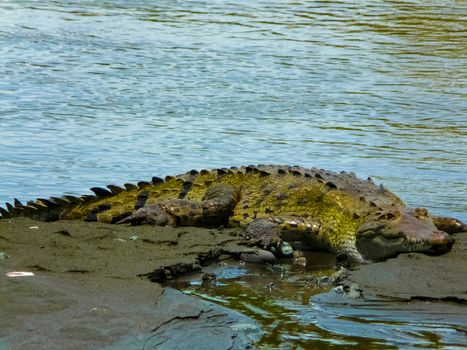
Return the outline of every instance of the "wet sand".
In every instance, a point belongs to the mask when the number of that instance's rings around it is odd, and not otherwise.
[[[110,349],[170,349],[175,344],[202,344],[204,348],[220,349],[253,347],[260,334],[258,326],[254,320],[235,312],[164,287],[157,283],[187,272],[200,270],[203,265],[238,254],[244,248],[242,230],[227,230],[143,226],[135,227],[68,221],[45,223],[22,218],[0,220],[0,307],[2,314],[0,321],[0,348],[19,349],[85,349],[89,348]],[[365,298],[434,299],[465,304],[467,300],[467,271],[465,267],[467,252],[467,234],[458,234],[452,252],[441,256],[432,257],[421,254],[405,254],[385,262],[356,267],[342,283],[349,285],[357,283],[363,291]],[[31,277],[7,277],[6,273],[12,271],[28,271],[36,274]]]

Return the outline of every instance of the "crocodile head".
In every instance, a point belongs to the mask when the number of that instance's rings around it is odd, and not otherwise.
[[[411,209],[405,208],[401,208],[400,210],[390,211],[376,215],[361,225],[357,231],[356,243],[357,249],[362,256],[366,259],[374,261],[383,260],[405,252],[421,252],[434,255],[441,254],[449,251],[454,243],[454,239],[445,232],[438,230],[424,208]]]

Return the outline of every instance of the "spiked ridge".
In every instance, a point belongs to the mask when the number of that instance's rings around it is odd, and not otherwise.
[[[284,240],[306,240],[312,247],[346,255],[358,261],[379,260],[407,251],[443,252],[449,250],[453,242],[446,232],[467,231],[467,226],[457,219],[432,217],[423,209],[410,209],[394,194],[381,186],[376,186],[371,179],[365,180],[358,179],[353,173],[336,173],[322,169],[272,165],[247,166],[204,170],[192,170],[176,176],[154,177],[149,181],[141,181],[136,184],[125,183],[122,187],[111,184],[106,188],[92,187],[93,195],[70,196],[43,198],[23,204],[15,198],[14,205],[7,203],[5,208],[0,208],[1,218],[24,216],[43,221],[51,221],[59,219],[93,221],[109,223],[151,223],[159,225],[200,226],[216,226],[223,225],[245,227],[255,243],[266,248],[278,251]]]

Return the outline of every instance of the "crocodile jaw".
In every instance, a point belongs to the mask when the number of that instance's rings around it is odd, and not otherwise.
[[[389,220],[378,220],[363,224],[357,232],[356,246],[359,253],[365,258],[374,261],[382,260],[396,256],[401,253],[414,252],[421,252],[434,255],[442,254],[451,250],[454,240],[450,235],[445,232],[438,230],[433,223],[430,217],[426,216],[421,216],[414,211],[410,210],[406,210],[397,214],[396,217]]]
[[[374,261],[382,260],[396,256],[401,253],[412,252],[421,252],[436,255],[443,254],[451,250],[454,240],[449,235],[441,231],[435,231],[430,239],[422,238],[408,238],[402,235],[397,238],[388,238],[381,235],[373,235],[375,236],[361,238],[357,240],[357,249],[361,255],[367,259]]]

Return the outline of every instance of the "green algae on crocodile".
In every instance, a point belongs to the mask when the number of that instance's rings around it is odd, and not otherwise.
[[[91,188],[95,195],[53,197],[49,199],[38,199],[25,205],[16,200],[13,206],[7,203],[7,209],[0,208],[3,217],[26,216],[47,221],[62,219],[119,223],[214,227],[218,226],[243,227],[251,238],[251,243],[272,251],[277,255],[287,255],[291,253],[287,241],[305,241],[313,248],[344,255],[358,261],[380,260],[405,252],[443,253],[449,251],[454,241],[448,234],[467,230],[467,226],[457,219],[430,216],[424,208],[411,209],[406,207],[400,198],[383,187],[375,185],[371,180],[360,180],[352,173],[336,173],[314,168],[310,169],[294,166],[258,165],[197,171],[193,170],[177,176],[167,176],[164,180],[156,177],[150,182],[140,182],[136,185],[125,184],[123,188],[110,184],[107,189]]]

